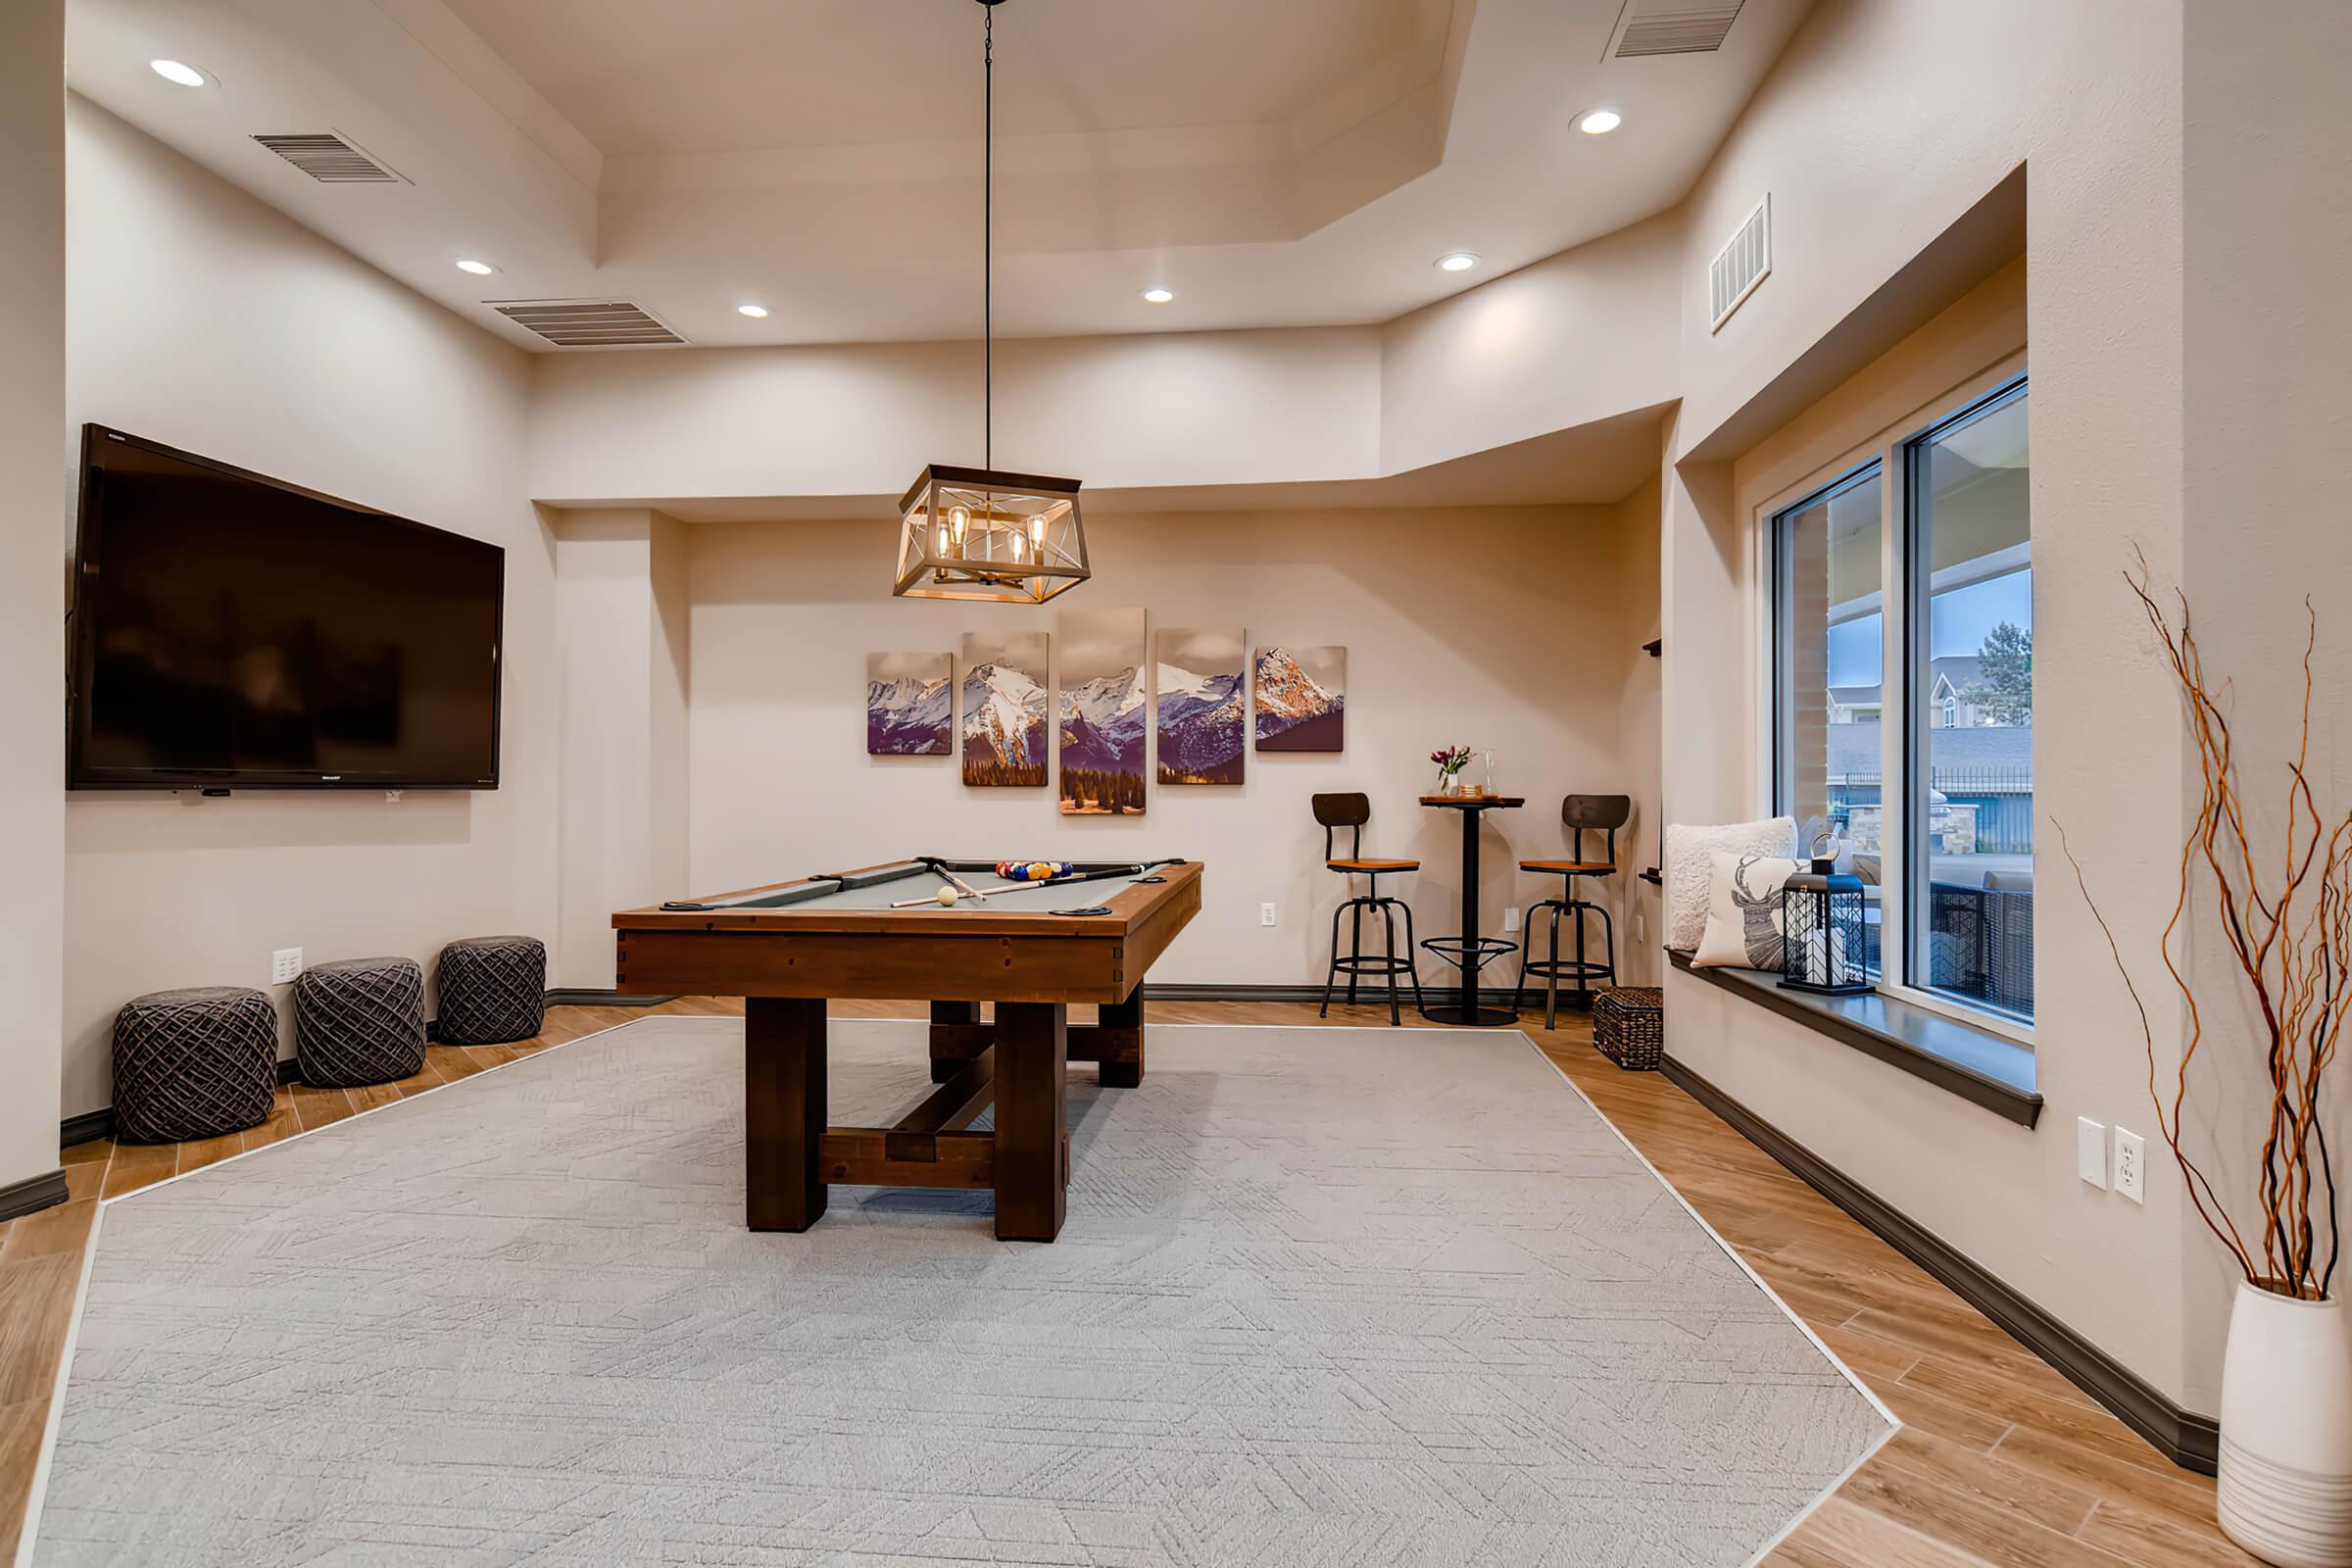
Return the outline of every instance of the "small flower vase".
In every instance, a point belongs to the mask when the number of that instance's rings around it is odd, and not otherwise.
[[[2217,1511],[2222,1532],[2246,1550],[2280,1568],[2352,1568],[2352,1315],[2341,1298],[2300,1300],[2240,1281],[2227,1340],[2223,1380]]]
[[[1441,796],[1451,796],[1454,792],[1454,775],[1446,770],[1441,769],[1435,793]]]

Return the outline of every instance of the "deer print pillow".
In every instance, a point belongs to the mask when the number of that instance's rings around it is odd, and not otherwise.
[[[1778,971],[1783,965],[1784,940],[1781,916],[1781,893],[1788,877],[1805,868],[1806,861],[1752,853],[1717,853],[1712,859],[1708,913],[1703,933],[1691,962],[1693,967],[1730,966]]]
[[[1793,817],[1784,816],[1757,821],[1711,826],[1668,824],[1663,836],[1666,945],[1678,952],[1692,953],[1699,947],[1708,920],[1711,871],[1715,858],[1722,853],[1785,856],[1795,852]]]

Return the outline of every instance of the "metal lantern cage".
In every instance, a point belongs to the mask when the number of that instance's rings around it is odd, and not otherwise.
[[[1834,858],[1813,857],[1810,870],[1789,875],[1782,891],[1784,950],[1782,988],[1828,995],[1850,995],[1873,990],[1865,968],[1868,939],[1864,884],[1854,876],[1836,872]]]
[[[1041,604],[1091,576],[1079,502],[1080,481],[939,465],[927,467],[901,502],[902,529],[894,591],[897,596]]]

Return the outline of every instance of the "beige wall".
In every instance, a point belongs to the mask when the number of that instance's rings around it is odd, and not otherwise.
[[[1152,788],[1142,819],[1062,819],[1050,790],[966,789],[953,758],[867,758],[862,751],[864,658],[871,651],[956,650],[963,629],[1054,627],[1055,610],[894,600],[884,594],[889,532],[871,522],[700,525],[689,529],[692,603],[692,890],[727,889],[915,853],[1201,858],[1207,863],[1204,911],[1152,976],[1172,983],[1319,983],[1341,880],[1320,868],[1321,841],[1306,801],[1313,791],[1362,789],[1374,799],[1367,852],[1422,858],[1425,870],[1402,885],[1424,936],[1456,931],[1460,891],[1458,819],[1415,804],[1432,780],[1426,754],[1444,742],[1494,748],[1499,784],[1530,799],[1528,809],[1491,815],[1484,885],[1487,929],[1499,931],[1505,903],[1543,897],[1549,887],[1515,873],[1510,857],[1560,852],[1559,795],[1634,789],[1654,775],[1654,756],[1628,755],[1623,697],[1650,628],[1648,606],[1616,592],[1629,549],[1617,508],[1107,516],[1089,528],[1096,579],[1072,599],[1088,609],[1143,604],[1154,627],[1242,623],[1252,643],[1343,644],[1348,648],[1347,752],[1336,756],[1251,754],[1240,788]],[[1644,865],[1656,824],[1644,817],[1620,844],[1629,872]],[[1272,901],[1281,923],[1262,929],[1257,906]]]
[[[2037,662],[2037,833],[2045,851],[2037,916],[2039,1085],[2049,1104],[2038,1131],[2030,1132],[1684,976],[1669,976],[1669,1047],[1738,1099],[2190,1406],[2212,1410],[2222,1324],[2182,1282],[2211,1261],[2185,1251],[2177,1190],[2152,1181],[2144,1208],[2079,1183],[2073,1171],[2076,1116],[2151,1130],[2140,1040],[2097,935],[2055,861],[2054,817],[2116,898],[2128,946],[2153,938],[2152,900],[2181,817],[2173,708],[2131,622],[2117,574],[2134,538],[2169,571],[2180,562],[2180,7],[2113,0],[2055,7],[2006,0],[1968,7],[1834,0],[1814,13],[1688,204],[1680,455],[1734,416],[2022,162],[2027,166],[2029,250],[2020,314],[2030,314]],[[1686,464],[1670,483],[1667,552],[1667,811],[1677,820],[1761,812],[1761,649],[1749,573],[1754,533],[1719,464]],[[1941,360],[1921,337],[1828,399],[1782,442],[1786,461],[1828,461],[1846,440],[1889,417],[2004,350],[1997,318],[1984,342]],[[1775,272],[1719,335],[1706,332],[1705,258],[1766,189],[1773,195]]]
[[[504,546],[507,553],[502,784],[497,792],[411,792],[396,805],[375,794],[252,792],[223,801],[146,793],[75,795],[66,809],[65,1113],[108,1103],[110,1018],[124,1000],[155,988],[215,983],[264,984],[272,949],[301,946],[310,961],[392,953],[427,960],[452,937],[509,931],[553,936],[556,774],[551,561],[523,481],[528,373],[524,356],[409,291],[88,103],[74,98],[69,119],[70,211],[69,416],[45,450],[46,482],[63,473],[66,445],[84,420],[108,424]],[[69,524],[52,512],[43,571],[23,577],[54,582]],[[35,733],[48,745],[56,732],[54,695]]]
[[[63,680],[64,573],[55,525],[69,483],[56,442],[65,405],[65,176],[62,0],[20,0],[0,10],[0,297],[5,303],[6,372],[0,375],[0,862],[9,872],[9,911],[0,934],[0,995],[8,998],[8,1021],[0,1039],[0,1189],[57,1169],[55,1110],[59,1078],[61,943],[56,912],[62,900],[63,729],[58,720]]]
[[[2352,105],[2341,88],[2341,64],[2352,57],[2352,10],[2312,0],[2268,0],[2238,8],[2188,7],[2184,56],[2183,500],[2188,526],[2179,579],[2190,597],[2211,671],[2233,679],[2232,713],[2258,843],[2283,842],[2282,761],[2293,753],[2301,713],[2305,594],[2319,616],[2312,749],[2314,790],[2322,808],[2339,820],[2352,806],[2352,325],[2336,303],[2338,261],[2352,233]],[[2262,1035],[2242,997],[2208,1010],[2209,1048],[2199,1055],[2192,1148],[2240,1199],[2251,1193],[2269,1096],[2248,1050]],[[2233,1280],[2194,1217],[2184,1215],[2194,1322],[2219,1323]],[[2240,986],[2212,920],[2209,891],[2192,916],[2188,962],[2207,1004]],[[2325,1122],[2342,1189],[2345,1150],[2352,1147],[2352,1074],[2340,1050]]]
[[[567,988],[611,988],[615,977],[612,912],[683,895],[689,864],[688,710],[689,641],[687,530],[674,519],[644,508],[556,513],[556,631],[561,670],[558,912],[561,954],[552,965],[551,984]]]

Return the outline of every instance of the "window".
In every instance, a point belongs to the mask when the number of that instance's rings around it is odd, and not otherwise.
[[[1834,830],[1850,844],[1856,870],[1870,886],[1872,937],[1864,962],[1875,979],[1879,973],[1877,887],[1882,821],[1883,614],[1882,611],[1883,466],[1875,459],[1788,508],[1772,518],[1774,616],[1774,761],[1776,809],[1806,828]]]
[[[1806,832],[1831,831],[1843,840],[1844,865],[1866,884],[1867,973],[1885,991],[2008,1025],[2030,1024],[2034,1011],[2033,611],[2026,384],[2022,375],[1957,407],[1931,410],[1884,433],[1864,460],[1769,513],[1773,806]]]
[[[2026,388],[2021,379],[1959,411],[1905,444],[1909,577],[1908,653],[1912,689],[1940,696],[1936,720],[1911,736],[1908,802],[1908,981],[1912,986],[1975,1007],[2029,1020],[2034,1010],[2033,609]]]

